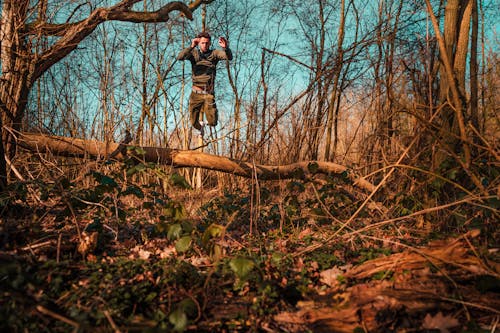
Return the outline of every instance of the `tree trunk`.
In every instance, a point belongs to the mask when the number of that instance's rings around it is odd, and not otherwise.
[[[319,9],[319,19],[321,23],[319,47],[316,57],[316,70],[315,79],[318,85],[317,92],[317,102],[315,122],[311,128],[310,141],[310,158],[315,160],[318,159],[320,142],[324,132],[324,106],[327,100],[327,97],[329,85],[324,83],[325,78],[321,77],[325,75],[324,70],[325,41],[326,33],[326,23],[322,1],[318,1]]]
[[[334,82],[332,88],[328,110],[327,125],[327,131],[324,157],[325,161],[328,161],[335,157],[336,151],[331,152],[332,133],[335,132],[335,143],[338,139],[338,132],[336,127],[338,122],[338,113],[339,107],[338,103],[340,103],[341,85],[339,85],[340,76],[343,64],[343,54],[344,56],[343,44],[345,29],[345,0],[341,0],[340,9],[340,19],[338,33],[337,58],[334,67]]]
[[[469,37],[469,33],[471,12],[469,4],[471,0],[449,0],[446,6],[445,13],[444,38],[441,34],[437,20],[434,14],[429,0],[425,0],[439,46],[442,65],[440,69],[440,101],[444,107],[442,111],[442,121],[440,135],[442,141],[445,145],[444,149],[453,150],[463,149],[458,155],[463,156],[467,168],[470,164],[470,149],[466,132],[464,116],[464,112],[466,108],[465,89],[461,90],[461,82],[465,82],[465,78],[459,78],[458,75],[465,75],[465,62],[467,51],[467,42]],[[434,167],[438,167],[444,161],[445,157],[439,150],[433,158]]]
[[[30,74],[33,68],[32,63],[25,36],[21,31],[26,19],[28,5],[29,1],[9,0],[5,0],[2,10],[2,23],[0,28],[1,54],[1,65],[2,75],[0,85],[0,105],[2,113],[2,124],[16,130],[20,129],[22,119],[27,102],[28,94],[32,84]],[[15,146],[8,131],[2,131],[2,140],[4,144],[4,151],[10,159],[15,152]]]
[[[478,28],[479,22],[477,0],[472,0],[472,21],[471,42],[470,53],[471,51],[470,62],[470,116],[471,122],[475,129],[480,131],[478,111],[478,94],[479,90],[478,79],[478,62],[477,58],[478,50]]]
[[[286,165],[271,166],[267,165],[259,165],[225,157],[208,154],[199,151],[152,147],[139,147],[144,149],[145,155],[134,155],[140,161],[149,162],[180,167],[197,167],[205,169],[219,171],[247,178],[257,177],[262,180],[274,180],[300,178],[317,173],[322,174],[335,174],[349,180],[360,189],[370,192],[375,189],[374,185],[363,178],[355,175],[344,166],[333,163],[314,161],[299,162]],[[102,158],[106,157],[110,159],[122,160],[127,158],[127,145],[116,143],[106,143],[98,141],[28,133],[21,133],[17,139],[20,146],[31,151],[42,153],[50,153],[61,156]]]
[[[461,13],[459,22],[457,22],[459,29],[457,37],[455,54],[453,66],[461,98],[465,101],[466,99],[466,89],[465,85],[466,71],[467,57],[469,50],[469,41],[472,12],[473,5],[472,7],[473,0],[466,0],[461,2],[460,13]]]

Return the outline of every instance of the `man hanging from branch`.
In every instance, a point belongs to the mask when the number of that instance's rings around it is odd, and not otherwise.
[[[183,49],[179,54],[177,60],[190,60],[192,67],[192,89],[189,100],[189,105],[190,119],[192,126],[200,131],[202,136],[204,127],[203,114],[206,118],[207,124],[211,126],[216,126],[218,119],[218,112],[216,106],[214,94],[214,87],[217,63],[221,60],[232,60],[233,57],[227,40],[223,37],[219,37],[218,41],[222,50],[214,50],[210,48],[211,42],[211,35],[205,31],[196,36],[192,41],[190,47]]]

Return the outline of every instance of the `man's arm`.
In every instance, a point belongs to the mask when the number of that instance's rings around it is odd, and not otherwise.
[[[223,37],[219,37],[219,45],[221,46],[222,50],[223,51],[219,51],[216,53],[219,60],[232,60],[233,58],[232,52],[230,48],[229,47],[229,42]]]
[[[186,60],[192,58],[192,50],[195,48],[199,41],[199,38],[194,38],[191,42],[191,46],[184,49],[178,54],[177,59],[178,60]]]
[[[218,60],[232,60],[233,58],[232,51],[228,48],[220,50],[214,50],[214,54],[215,54]]]
[[[177,57],[177,60],[186,60],[191,58],[192,56],[192,52],[193,48],[191,47],[187,47],[180,52]]]
[[[231,49],[228,47],[222,50],[225,52],[225,58],[223,59],[232,60],[233,58],[233,57]]]

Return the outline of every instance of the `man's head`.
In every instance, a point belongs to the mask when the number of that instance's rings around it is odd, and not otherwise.
[[[211,41],[211,37],[209,33],[207,32],[203,32],[199,34],[198,34],[196,38],[198,38],[198,45],[201,51],[203,52],[207,52],[210,48]]]

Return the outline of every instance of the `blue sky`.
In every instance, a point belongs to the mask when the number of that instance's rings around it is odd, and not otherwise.
[[[48,113],[54,110],[63,118],[70,112],[79,114],[82,119],[82,132],[93,126],[100,126],[103,109],[102,70],[108,66],[111,70],[110,82],[106,95],[115,121],[114,136],[118,140],[122,132],[121,127],[135,125],[140,114],[142,81],[141,66],[143,54],[140,46],[144,36],[151,42],[148,46],[147,82],[149,98],[158,82],[156,72],[166,70],[181,48],[182,38],[186,44],[201,29],[200,16],[202,12],[198,9],[193,22],[173,17],[170,22],[147,26],[145,33],[143,25],[117,22],[109,22],[102,25],[66,59],[55,67],[45,78],[55,83],[48,85],[44,111]],[[228,37],[235,56],[231,64],[231,74],[237,84],[240,96],[246,104],[261,98],[261,76],[260,67],[262,48],[268,48],[288,55],[307,64],[311,62],[311,42],[303,32],[303,26],[311,36],[315,34],[314,26],[318,24],[316,2],[311,2],[310,13],[306,7],[296,16],[292,7],[283,7],[284,2],[240,0],[237,4],[244,9],[238,10],[228,6],[231,2],[216,0],[207,8],[207,25],[214,36],[224,35]],[[292,96],[302,91],[309,80],[310,70],[283,57],[267,54],[266,63],[273,74],[265,77],[270,91],[276,94],[279,104],[286,105]],[[187,96],[180,102],[181,71],[182,63],[176,63],[165,81],[166,89],[162,92],[157,109],[160,123],[164,113],[169,119],[169,129],[173,128],[174,122],[188,115],[178,113],[181,102],[187,110]],[[218,72],[218,103],[221,113],[221,120],[228,122],[232,118],[234,97],[230,89],[224,66],[221,62]],[[325,11],[327,16],[327,53],[334,54],[336,48],[338,17],[337,1],[329,1]],[[378,1],[358,1],[357,6],[361,22],[361,35],[366,34],[373,28],[373,21]],[[485,31],[488,41],[486,45],[498,54],[498,20],[486,20]],[[487,0],[482,2],[486,17],[498,17],[500,13],[498,0]],[[343,46],[348,47],[353,41],[353,8],[348,10],[346,38]],[[73,91],[72,105],[63,104],[55,95],[64,86],[69,92]],[[414,3],[417,10],[413,18],[425,17],[423,2],[418,1]],[[371,76],[369,72],[358,71],[351,73],[361,75],[357,82],[361,85]],[[188,65],[183,75],[188,88],[190,84],[190,69]],[[66,17],[70,9],[61,6],[56,16]],[[66,80],[56,77],[66,75],[63,71],[69,67],[72,79]],[[90,9],[83,5],[74,15],[85,15]],[[370,59],[361,57],[357,66],[363,66],[363,62]],[[425,19],[421,24],[421,34],[425,32]],[[415,32],[409,32],[408,37],[415,38]],[[140,2],[135,8],[139,10],[144,6]],[[106,62],[105,47],[109,51]],[[370,49],[366,49],[364,54],[369,55]],[[290,11],[282,17],[283,10]],[[412,50],[400,50],[405,53]]]

